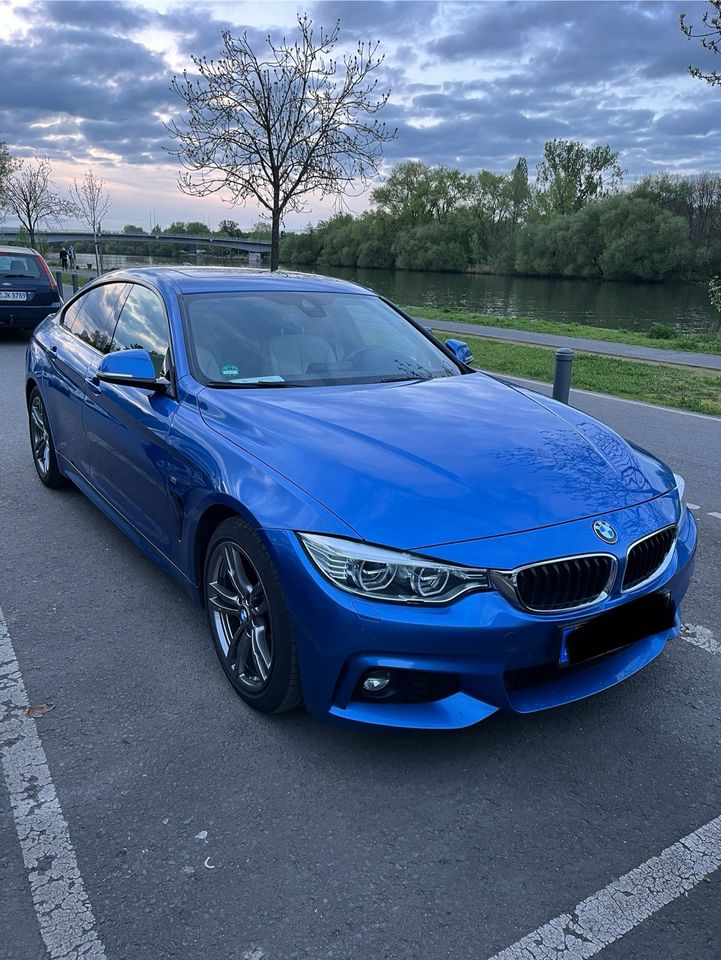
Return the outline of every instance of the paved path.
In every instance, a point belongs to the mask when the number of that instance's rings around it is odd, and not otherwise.
[[[629,344],[602,341],[591,339],[525,331],[468,323],[457,323],[416,317],[415,319],[425,325],[444,332],[485,337],[491,339],[525,343],[553,347],[570,347],[576,350],[626,358],[698,367],[711,370],[721,370],[721,355],[714,355],[652,348]]]

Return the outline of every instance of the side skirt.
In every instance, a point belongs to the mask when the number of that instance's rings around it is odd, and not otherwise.
[[[163,552],[159,550],[104,497],[84,476],[80,474],[66,458],[58,456],[62,473],[75,484],[88,499],[106,516],[140,549],[189,594],[195,603],[202,606],[201,593],[196,585]]]

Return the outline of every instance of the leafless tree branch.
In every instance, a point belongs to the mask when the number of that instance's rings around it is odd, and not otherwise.
[[[340,34],[340,20],[329,32],[321,28],[316,35],[310,18],[299,15],[297,38],[276,42],[268,35],[261,53],[254,51],[246,33],[237,39],[224,31],[222,56],[217,61],[193,56],[195,76],[174,77],[170,88],[182,99],[186,112],[166,125],[175,146],[170,151],[180,162],[179,187],[188,194],[203,197],[223,190],[234,204],[253,199],[271,214],[272,238],[271,269],[277,269],[280,221],[287,210],[301,210],[303,196],[315,191],[322,196],[346,194],[354,182],[366,183],[377,171],[382,158],[382,144],[397,136],[377,116],[389,99],[389,91],[380,91],[376,72],[383,62],[378,42],[358,43],[354,52],[337,60],[332,56]]]
[[[17,217],[25,230],[29,233],[31,245],[35,247],[35,235],[38,225],[49,220],[57,220],[64,215],[74,214],[75,210],[74,204],[54,191],[51,179],[51,167],[48,158],[37,158],[33,161],[26,163],[21,161],[17,169],[7,180],[4,191],[6,205]]]
[[[103,179],[96,176],[89,167],[84,177],[80,183],[75,179],[70,190],[70,196],[79,216],[93,233],[97,273],[102,273],[102,257],[98,237],[101,232],[102,222],[112,204],[109,196],[105,189],[105,183]]]

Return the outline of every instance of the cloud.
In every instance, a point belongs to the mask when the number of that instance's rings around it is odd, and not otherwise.
[[[523,154],[533,172],[546,139],[559,136],[612,145],[631,178],[655,168],[721,170],[721,92],[687,76],[689,62],[709,70],[714,56],[683,37],[678,25],[678,6],[664,2],[458,2],[341,2],[332,5],[316,2],[305,6],[316,24],[331,28],[338,15],[344,51],[358,40],[380,40],[386,57],[378,78],[393,91],[382,117],[399,136],[385,148],[386,165],[410,158],[474,169],[506,170]],[[29,4],[11,2],[12,26],[0,42],[0,134],[17,156],[45,155],[68,170],[77,165],[79,176],[90,161],[126,171],[136,167],[146,178],[153,166],[173,171],[163,119],[180,108],[180,100],[168,89],[174,72],[191,65],[191,55],[218,57],[224,28],[236,36],[247,30],[252,45],[263,45],[266,34],[292,36],[295,12],[293,4],[177,3],[161,7],[110,0],[100,3],[77,0]],[[685,3],[689,21],[699,23],[705,3]]]

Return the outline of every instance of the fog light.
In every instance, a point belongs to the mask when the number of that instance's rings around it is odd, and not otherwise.
[[[370,693],[379,693],[386,689],[391,680],[390,672],[386,670],[381,670],[368,675],[363,682],[363,689]]]

